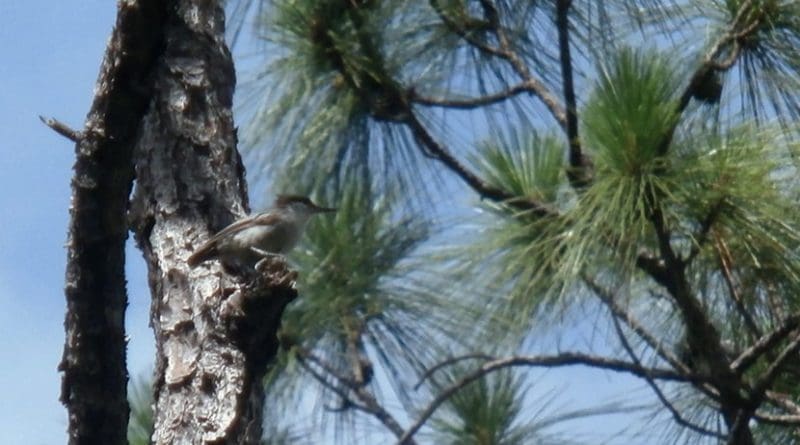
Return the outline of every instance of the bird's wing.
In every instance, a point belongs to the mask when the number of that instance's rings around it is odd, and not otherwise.
[[[215,243],[224,238],[242,230],[251,227],[261,225],[271,225],[275,223],[278,218],[273,212],[262,212],[251,217],[243,218],[229,225],[213,236],[206,244]]]

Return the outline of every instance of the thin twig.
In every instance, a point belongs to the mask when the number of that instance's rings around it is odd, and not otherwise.
[[[371,415],[380,422],[396,436],[399,437],[403,434],[404,430],[397,420],[376,400],[374,396],[366,391],[362,383],[355,379],[346,377],[337,371],[329,364],[309,351],[298,347],[297,349],[299,357],[313,363],[335,378],[338,382],[347,388],[359,401],[353,399],[348,392],[328,382],[326,378],[319,373],[307,368],[318,381],[341,397],[345,404],[349,404],[356,408]],[[414,440],[409,440],[404,443],[407,445],[415,445]]]
[[[755,382],[752,386],[751,395],[749,402],[750,411],[740,410],[734,424],[730,429],[730,438],[728,442],[731,445],[738,443],[734,440],[740,436],[739,431],[746,428],[756,409],[763,402],[767,390],[776,378],[790,357],[795,356],[800,346],[800,331],[794,331],[795,335],[793,340],[784,349]]]
[[[709,212],[701,222],[699,232],[693,236],[693,243],[690,251],[683,261],[685,264],[689,264],[700,253],[701,249],[707,240],[710,232],[719,215],[725,203],[725,199],[723,198],[717,201],[711,208]]]
[[[308,372],[322,385],[339,396],[342,400],[342,405],[347,406],[369,413],[369,411],[366,406],[361,405],[348,395],[349,391],[332,383],[321,373],[312,367],[308,361],[303,357],[301,356],[299,361],[302,367]]]
[[[427,106],[436,106],[457,109],[470,109],[498,103],[511,98],[519,94],[527,92],[532,93],[534,92],[529,83],[523,82],[500,92],[473,98],[439,98],[425,97],[413,92],[409,98],[414,103]]]
[[[58,120],[54,118],[46,118],[40,115],[39,118],[43,123],[59,134],[73,142],[77,143],[81,140],[83,136],[82,132],[74,130],[65,124]]]
[[[736,61],[737,61],[740,54],[741,48],[740,44],[734,40],[733,44],[733,48],[731,52],[727,58],[721,61],[714,61],[710,62],[713,68],[718,71],[726,71],[731,68]]]
[[[430,0],[431,6],[445,25],[453,32],[469,44],[486,54],[500,57],[504,57],[502,51],[497,48],[488,45],[475,38],[450,18],[444,11],[438,0]]]
[[[297,345],[296,350],[299,357],[312,363],[319,367],[328,374],[332,376],[343,385],[348,388],[352,388],[356,386],[356,382],[352,379],[342,374],[331,365],[321,358],[317,356],[310,351]]]
[[[790,412],[794,415],[800,416],[800,405],[799,405],[792,401],[792,396],[783,393],[779,393],[775,391],[767,390],[765,393],[765,397],[766,401],[775,406]]]
[[[764,397],[766,391],[778,375],[788,360],[795,355],[800,347],[800,330],[796,331],[793,339],[774,360],[772,360],[769,366],[755,382],[752,391],[754,404],[759,404]]]
[[[555,95],[550,92],[542,82],[535,78],[528,67],[517,53],[513,50],[507,35],[503,27],[501,26],[498,11],[492,2],[488,0],[480,0],[489,21],[494,26],[494,32],[498,39],[502,53],[500,57],[508,61],[514,70],[526,83],[530,84],[531,88],[534,93],[548,109],[554,118],[562,128],[566,128],[567,122],[567,113],[562,107]]]
[[[761,422],[775,425],[786,426],[792,426],[797,427],[800,423],[800,415],[777,415],[769,413],[761,413],[757,412],[754,414],[754,418]]]
[[[468,169],[462,164],[443,146],[434,139],[413,112],[409,111],[409,114],[405,121],[414,136],[422,145],[428,155],[439,161],[463,180],[474,190],[483,197],[498,202],[507,202],[514,207],[530,211],[535,215],[540,217],[551,216],[556,212],[540,203],[531,200],[521,201],[507,191],[489,184]]]
[[[493,357],[489,355],[481,353],[473,353],[454,357],[445,360],[438,363],[430,369],[426,370],[414,387],[415,390],[419,388],[426,380],[439,370],[443,368],[465,360],[474,360],[478,359],[486,361],[492,360]]]
[[[676,356],[662,346],[662,342],[649,332],[627,311],[618,304],[612,294],[589,277],[583,277],[584,281],[594,293],[609,309],[614,317],[625,322],[627,326],[643,340],[661,357],[680,372],[691,373],[691,369],[687,366]]]
[[[741,4],[738,12],[728,29],[726,33],[715,42],[706,54],[703,61],[693,74],[686,88],[683,92],[679,100],[675,111],[678,116],[685,111],[693,96],[695,91],[711,70],[715,70],[717,64],[716,60],[724,48],[729,44],[745,37],[758,27],[752,25],[741,31],[736,31],[744,17],[745,13],[752,4],[752,0],[747,0]],[[662,140],[659,144],[657,152],[661,155],[666,154],[672,142],[679,120],[676,118],[675,122],[667,132]],[[728,64],[728,69],[735,63],[736,59],[725,61],[721,68]],[[739,52],[733,51],[738,56]]]
[[[437,0],[430,0],[431,5],[441,19],[451,30],[470,44],[485,53],[507,61],[527,86],[527,90],[539,98],[562,128],[566,128],[566,113],[557,99],[547,88],[543,83],[534,77],[519,55],[512,49],[505,32],[501,25],[496,7],[489,0],[481,0],[482,6],[493,33],[497,36],[500,48],[491,47],[475,39],[448,17]]]
[[[740,354],[730,365],[733,372],[740,374],[744,372],[758,360],[763,354],[771,349],[775,346],[794,330],[800,327],[800,313],[795,313],[787,318],[779,327],[761,337],[751,346]]]
[[[729,290],[729,293],[734,302],[737,311],[742,318],[745,324],[755,338],[761,337],[763,335],[752,316],[748,311],[734,281],[732,270],[732,264],[733,260],[731,254],[723,238],[715,235],[715,245],[723,274],[724,279]]]
[[[593,280],[585,276],[583,280],[603,303],[608,307],[612,314],[617,319],[621,320],[663,359],[680,372],[690,375],[694,372],[677,357],[671,352],[663,347],[661,341],[651,334],[627,311],[619,305],[611,292],[601,286]],[[696,382],[697,388],[713,400],[717,400],[719,396],[718,390],[706,383]]]

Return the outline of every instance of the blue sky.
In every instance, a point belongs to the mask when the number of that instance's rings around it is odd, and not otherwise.
[[[0,430],[3,444],[65,444],[66,412],[58,401],[60,378],[56,368],[62,354],[64,302],[63,289],[66,232],[70,191],[69,183],[73,161],[73,144],[43,125],[37,115],[55,117],[79,129],[89,108],[101,58],[115,18],[116,2],[108,0],[0,1],[0,82],[3,86],[0,96],[0,139],[2,143],[0,186],[0,330],[0,393],[4,397],[0,409]],[[132,250],[133,263],[129,290],[131,305],[128,316],[131,373],[135,375],[145,371],[151,362],[150,345],[152,335],[147,326],[148,295],[144,283],[140,255]]]
[[[0,81],[3,87],[0,97],[0,139],[2,143],[2,174],[0,178],[0,334],[0,356],[5,360],[0,367],[0,394],[4,395],[0,409],[0,428],[3,445],[65,443],[66,412],[58,400],[60,377],[56,369],[62,353],[64,302],[63,285],[71,171],[74,145],[42,124],[37,115],[52,116],[75,128],[80,128],[90,104],[100,61],[115,18],[116,2],[108,0],[0,1]],[[148,326],[149,294],[144,281],[145,274],[139,251],[129,247],[129,307],[127,322],[129,339],[129,367],[132,377],[149,372],[152,361],[152,334]],[[598,382],[612,383],[615,379],[601,372],[576,370],[563,373],[550,380],[564,382],[565,377],[572,375],[572,401],[580,394],[592,393],[601,401],[605,396],[596,387]],[[589,431],[593,429],[591,422],[582,426]]]

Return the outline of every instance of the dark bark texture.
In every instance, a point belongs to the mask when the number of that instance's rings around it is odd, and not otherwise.
[[[150,101],[153,69],[162,45],[164,9],[161,0],[120,2],[116,25],[108,45],[97,83],[95,97],[82,132],[73,132],[76,140],[76,159],[72,184],[65,291],[67,306],[65,324],[66,338],[63,359],[58,368],[63,372],[61,400],[68,409],[69,444],[125,444],[129,410],[126,391],[127,379],[125,352],[124,313],[127,302],[124,272],[124,249],[128,226],[126,215],[133,177],[132,154],[139,123]]]
[[[212,234],[247,212],[247,199],[243,165],[236,149],[236,133],[231,110],[235,79],[231,56],[224,42],[224,14],[221,2],[208,0],[176,0],[168,4],[163,55],[156,69],[154,93],[142,123],[134,156],[137,182],[131,206],[131,224],[148,265],[150,286],[153,298],[151,322],[155,332],[157,351],[155,378],[155,430],[153,441],[157,444],[226,443],[259,443],[263,416],[263,389],[261,383],[268,362],[278,349],[275,336],[284,307],[295,297],[294,276],[281,261],[269,265],[257,278],[229,276],[215,261],[191,269],[185,259]]]

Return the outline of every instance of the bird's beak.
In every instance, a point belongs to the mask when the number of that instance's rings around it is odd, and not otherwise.
[[[318,213],[328,213],[335,212],[339,209],[335,208],[331,208],[316,206],[314,210]]]

